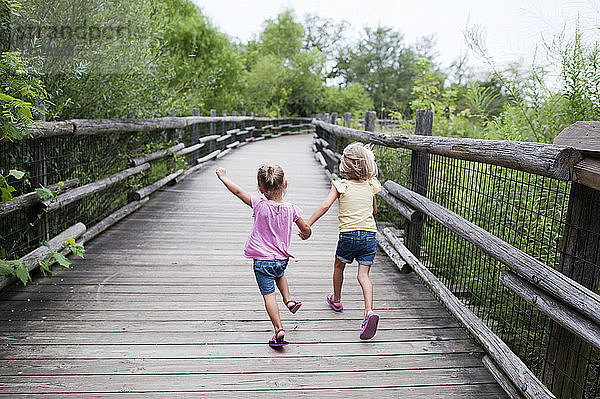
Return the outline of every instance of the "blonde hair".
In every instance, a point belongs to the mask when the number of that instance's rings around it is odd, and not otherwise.
[[[376,176],[378,172],[377,165],[375,161],[375,157],[371,149],[371,145],[364,145],[361,143],[352,143],[345,148],[342,155],[339,167],[339,173],[342,178],[360,180],[366,180]]]
[[[285,189],[285,176],[282,167],[276,164],[263,164],[258,168],[257,177],[258,186],[266,196],[271,196],[281,194]]]

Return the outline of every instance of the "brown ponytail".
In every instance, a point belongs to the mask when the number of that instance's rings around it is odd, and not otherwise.
[[[257,177],[258,185],[260,189],[267,197],[271,197],[283,193],[285,186],[285,178],[283,169],[278,164],[263,164],[258,168]]]

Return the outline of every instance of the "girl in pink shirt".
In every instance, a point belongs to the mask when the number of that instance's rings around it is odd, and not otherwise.
[[[251,195],[236,184],[227,176],[225,168],[217,168],[216,173],[219,178],[230,191],[253,209],[254,225],[245,245],[244,253],[246,257],[254,260],[253,266],[256,279],[265,303],[266,310],[272,322],[275,332],[273,337],[269,342],[270,347],[279,347],[289,344],[285,340],[285,333],[280,317],[279,309],[276,301],[274,284],[276,284],[289,311],[294,314],[301,307],[302,302],[291,300],[287,279],[284,275],[290,256],[288,249],[290,243],[293,222],[299,227],[302,239],[307,239],[311,233],[311,229],[308,225],[300,216],[302,212],[295,204],[283,202],[283,198],[287,185],[283,170],[279,165],[260,165],[257,174],[258,188],[265,198],[255,195]]]

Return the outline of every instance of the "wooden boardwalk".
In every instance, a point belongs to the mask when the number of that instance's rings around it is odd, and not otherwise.
[[[242,257],[242,249],[252,223],[251,210],[227,191],[214,175],[215,166],[226,167],[231,178],[249,190],[256,188],[255,171],[262,161],[276,161],[283,166],[290,184],[286,199],[303,207],[305,220],[327,193],[330,186],[322,170],[312,157],[309,136],[290,136],[249,144],[181,183],[156,195],[146,206],[87,245],[86,260],[74,262],[74,270],[58,271],[52,279],[39,278],[25,288],[15,285],[2,292],[0,307],[0,397],[74,397],[78,398],[119,397],[187,398],[192,397],[363,397],[372,396],[412,398],[502,398],[506,396],[481,363],[482,352],[413,274],[402,276],[380,252],[371,273],[375,288],[375,308],[382,317],[377,335],[369,343],[358,340],[362,315],[362,298],[354,265],[347,266],[342,313],[332,313],[324,301],[331,288],[331,271],[336,239],[336,209],[332,209],[316,224],[311,240],[293,239],[291,252],[296,255],[287,272],[293,297],[305,304],[295,316],[280,307],[290,345],[279,352],[266,346],[272,331],[248,261]]]

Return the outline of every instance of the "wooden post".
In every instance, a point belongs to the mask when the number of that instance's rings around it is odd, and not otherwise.
[[[198,124],[194,124],[192,127],[191,138],[191,145],[195,145],[199,142],[200,134],[200,128]],[[191,164],[195,166],[196,160],[197,160],[199,155],[198,151],[194,151],[191,155]],[[192,112],[193,116],[200,116],[200,109],[198,108],[193,108]]]
[[[37,188],[41,185],[47,188],[48,184],[47,167],[45,145],[45,138],[30,139],[30,147],[33,158],[33,162],[30,179],[33,189]],[[37,229],[38,235],[40,242],[49,240],[49,226],[47,214],[46,212],[41,212],[38,207],[33,207],[27,211],[30,222],[35,224]],[[45,122],[45,114],[41,114],[39,117],[40,122]],[[38,221],[38,214],[40,215]]]
[[[375,130],[375,125],[374,120],[375,112],[373,111],[367,111],[365,114],[365,131],[374,132]]]
[[[228,130],[227,124],[224,120],[222,123],[222,135],[225,135],[227,130]],[[224,110],[222,114],[223,117],[227,117],[227,111]]]
[[[254,129],[250,131],[248,136],[249,138],[253,138],[254,136]],[[253,118],[254,118],[254,111],[250,112],[250,117]],[[253,120],[252,123],[252,127],[253,125],[256,129],[256,121]]]
[[[241,124],[241,129],[244,130],[245,130],[246,126],[246,121],[242,121]],[[242,116],[245,117],[246,115],[246,111],[242,111]]]
[[[333,112],[331,115],[329,124],[330,123],[333,124],[337,124],[337,119],[338,115],[337,112]]]
[[[572,182],[564,232],[561,245],[561,255],[558,270],[570,278],[597,293],[600,280],[600,275],[597,270],[600,259],[600,191],[592,187],[598,186],[594,183],[600,178],[598,171],[591,171],[584,176],[579,176],[576,164],[574,180],[583,182]],[[585,396],[584,390],[591,352],[591,346],[555,322],[550,322],[550,333],[544,358],[543,381],[560,398],[581,398]],[[585,158],[580,164],[600,156],[600,135],[598,122],[579,122],[564,129],[554,140],[554,144],[569,146],[585,152],[591,158]],[[585,180],[579,177],[588,177]]]
[[[426,197],[427,192],[429,173],[429,154],[413,151],[411,157],[411,161],[409,181],[409,189]],[[405,231],[406,233],[405,238],[406,246],[416,257],[420,259],[423,227],[424,222],[422,214],[418,214],[413,222],[406,222]],[[415,135],[419,135],[432,136],[433,111],[429,110],[419,109],[416,112]],[[370,123],[374,124],[374,113],[371,119],[365,118],[365,124]]]
[[[232,122],[231,125],[231,129],[235,129],[237,128],[237,124],[234,122]],[[233,110],[235,111],[232,111],[232,116],[235,117],[237,116],[237,111]]]
[[[351,126],[351,113],[349,112],[347,112],[343,114],[344,124],[345,127],[350,128]]]
[[[364,125],[366,131],[374,132],[375,130],[375,125],[376,115],[375,111],[367,111],[365,115],[365,127]]]
[[[210,136],[211,135],[216,135],[216,123],[212,122],[209,125]],[[216,150],[216,144],[215,140],[211,140],[209,146],[209,152],[211,152],[211,153]],[[210,115],[211,117],[215,117],[217,116],[217,112],[214,108],[210,110]]]

